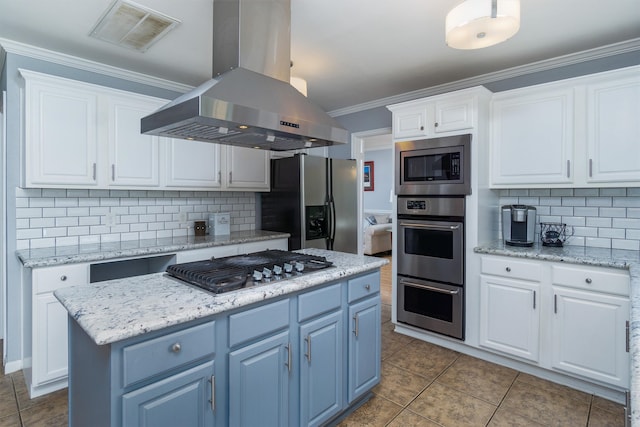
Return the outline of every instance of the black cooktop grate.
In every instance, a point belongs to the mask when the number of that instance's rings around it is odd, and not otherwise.
[[[167,267],[166,272],[172,276],[214,293],[222,293],[238,289],[256,284],[252,276],[255,271],[261,272],[265,269],[273,270],[275,265],[281,267],[286,263],[293,265],[297,263],[303,266],[303,271],[294,270],[290,273],[285,273],[267,279],[263,282],[271,282],[286,279],[332,266],[332,263],[323,257],[278,250],[269,250],[249,254],[177,264]]]

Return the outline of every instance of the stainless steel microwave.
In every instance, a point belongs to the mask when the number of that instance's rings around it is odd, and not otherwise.
[[[460,135],[421,140],[399,142],[395,143],[395,157],[396,165],[395,190],[397,195],[467,195],[471,193],[471,178],[470,174],[471,162],[470,146],[471,142],[471,134]]]

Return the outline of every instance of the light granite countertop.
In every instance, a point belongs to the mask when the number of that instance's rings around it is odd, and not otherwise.
[[[179,281],[162,273],[152,274],[70,287],[55,291],[56,297],[88,335],[99,345],[107,344],[157,330],[295,292],[333,281],[376,270],[388,263],[387,259],[316,249],[305,249],[296,252],[322,256],[333,262],[334,266],[317,272],[303,275],[299,277],[216,295]]]
[[[179,251],[229,245],[284,238],[288,238],[290,234],[268,231],[252,230],[246,231],[232,232],[228,235],[218,236],[209,235],[203,236],[191,236],[155,239],[137,240],[104,243],[70,246],[64,246],[26,250],[17,250],[16,254],[25,267],[33,268],[75,263],[92,262],[120,258],[169,253]]]
[[[519,247],[507,246],[500,240],[480,245],[473,250],[477,253],[497,255],[585,265],[625,269],[630,271],[630,302],[631,306],[630,323],[631,383],[630,387],[631,407],[631,420],[633,426],[640,426],[640,275],[640,251],[634,251],[575,246],[567,246],[559,248],[545,247],[537,244],[532,247]]]

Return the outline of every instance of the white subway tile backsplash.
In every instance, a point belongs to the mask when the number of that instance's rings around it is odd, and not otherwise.
[[[45,217],[59,217],[66,216],[66,208],[59,207],[61,208],[43,208],[42,212],[42,216]]]
[[[29,207],[40,207],[44,208],[45,207],[50,208],[55,207],[55,199],[53,198],[32,198],[34,199],[29,199]]]
[[[65,227],[53,227],[49,228],[44,228],[43,230],[42,237],[60,237],[67,236],[67,228]]]
[[[26,228],[30,228],[30,220],[28,219],[17,219],[16,222],[16,227],[17,229]],[[35,219],[33,220],[39,221],[39,219]]]
[[[60,218],[56,218],[56,227],[67,227],[78,226],[79,222],[79,218],[77,217],[58,217]]]
[[[55,225],[55,218],[33,218],[29,220],[27,220],[29,225],[25,228],[41,228],[54,227]]]
[[[54,247],[56,242],[55,238],[44,238],[40,239],[30,239],[30,243],[29,248],[32,249]]]
[[[626,196],[626,189],[624,188],[603,188],[601,189],[600,190],[600,195],[603,196]]]
[[[600,216],[603,217],[622,218],[626,217],[626,209],[624,208],[606,208],[602,207],[601,209],[600,207]]]
[[[575,235],[568,240],[566,244],[576,246],[591,246],[607,248],[639,250],[640,246],[640,188],[588,188],[586,189],[560,189],[500,190],[499,204],[527,204],[536,207],[537,213],[537,222],[561,222],[573,227]],[[535,229],[539,232],[539,226]]]
[[[57,197],[67,197],[67,190],[65,189],[42,189],[42,197],[52,197],[56,198]]]
[[[41,238],[43,235],[43,230],[38,228],[39,229],[22,229],[16,230],[16,233],[17,239],[32,239]]]
[[[635,251],[640,250],[640,240],[630,240],[612,239],[612,249],[637,250]]]
[[[43,209],[41,208],[17,208],[16,211],[16,217],[19,218],[41,218],[43,215]]]

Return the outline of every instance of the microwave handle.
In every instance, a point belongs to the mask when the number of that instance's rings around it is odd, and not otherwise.
[[[400,284],[405,284],[432,291],[445,294],[455,295],[459,293],[459,290],[447,290],[430,286],[416,283],[404,280],[401,280]]]
[[[460,226],[458,225],[450,226],[432,225],[428,225],[416,223],[408,223],[402,222],[398,225],[408,227],[422,228],[440,230],[456,230],[460,228]]]

